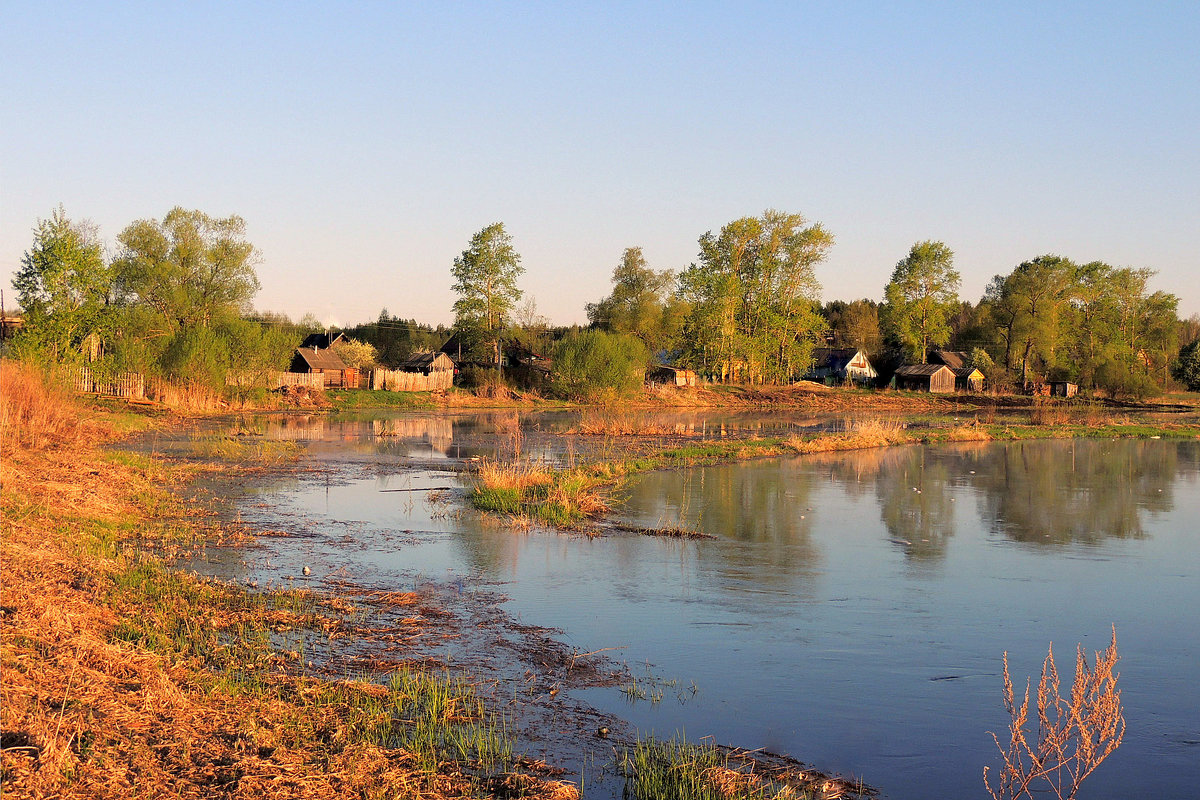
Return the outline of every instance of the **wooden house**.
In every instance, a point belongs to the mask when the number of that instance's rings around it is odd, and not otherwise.
[[[658,366],[647,371],[646,378],[646,383],[661,385],[673,385],[679,387],[695,387],[697,383],[697,377],[695,371],[668,366]]]
[[[1052,381],[1049,383],[1050,395],[1055,397],[1070,398],[1075,396],[1078,391],[1078,385],[1065,381]]]
[[[861,349],[849,348],[815,348],[813,352],[813,365],[805,375],[805,379],[831,384],[854,383],[867,384],[877,379],[878,373],[867,356]]]
[[[979,392],[983,390],[984,384],[986,379],[983,373],[976,368],[967,366],[961,368],[953,369],[955,376],[955,387],[957,391]]]
[[[948,367],[954,372],[956,378],[955,388],[960,391],[970,391],[975,392],[982,391],[986,377],[981,371],[974,367],[970,366],[970,354],[964,351],[933,350],[930,354],[930,364],[942,364]]]
[[[955,388],[956,377],[954,371],[949,367],[943,364],[920,364],[902,366],[896,370],[894,379],[897,389],[934,392],[953,392]]]
[[[437,352],[421,352],[415,353],[395,367],[397,371],[430,375],[437,373],[448,373],[452,374],[456,371],[455,362],[442,351]]]
[[[346,365],[333,349],[325,349],[301,347],[296,349],[289,371],[294,373],[323,374],[326,388],[358,388],[359,378],[359,370]]]

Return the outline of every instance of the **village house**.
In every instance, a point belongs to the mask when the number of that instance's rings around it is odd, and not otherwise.
[[[358,388],[359,370],[346,365],[333,349],[327,348],[300,347],[296,349],[289,371],[294,373],[323,374],[326,387],[337,388]]]
[[[454,360],[443,352],[422,352],[414,353],[396,367],[397,371],[429,375],[437,373],[454,373],[456,369]]]
[[[935,392],[953,392],[955,388],[956,376],[952,369],[943,364],[920,364],[902,366],[896,370],[894,380],[896,389]]]
[[[950,368],[955,373],[955,388],[960,391],[978,392],[983,390],[986,377],[981,371],[969,364],[970,355],[964,351],[935,350],[930,354],[929,363],[940,363]]]
[[[831,384],[856,383],[866,385],[877,379],[878,373],[863,350],[852,348],[815,348],[813,352],[813,365],[805,375],[805,379]]]
[[[679,387],[693,387],[697,385],[697,377],[695,371],[668,366],[658,366],[647,371],[646,378],[647,383],[659,385],[673,385]]]
[[[303,341],[300,346],[302,348],[317,349],[322,350],[331,348],[337,342],[345,338],[343,332],[336,332],[332,333],[327,332],[309,334]]]

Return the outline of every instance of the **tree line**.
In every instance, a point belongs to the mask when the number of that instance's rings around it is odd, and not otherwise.
[[[919,241],[899,260],[883,290],[883,300],[823,301],[815,271],[835,244],[831,232],[799,214],[768,210],[759,216],[742,217],[699,237],[696,261],[679,271],[650,267],[640,247],[625,248],[612,272],[610,294],[586,306],[588,328],[552,328],[518,284],[524,270],[510,235],[499,221],[478,231],[452,264],[454,328],[428,326],[381,311],[378,319],[345,329],[351,340],[344,356],[358,366],[399,363],[415,351],[436,349],[455,334],[466,358],[503,372],[508,351],[555,362],[550,387],[574,394],[620,391],[640,385],[643,370],[654,362],[690,368],[715,381],[786,384],[809,372],[816,347],[862,348],[881,366],[925,361],[934,347],[965,351],[995,386],[1018,386],[1045,379],[1068,380],[1117,395],[1141,396],[1166,387],[1171,376],[1200,388],[1200,320],[1178,318],[1178,297],[1149,287],[1154,270],[1075,262],[1058,255],[1038,256],[993,279],[977,303],[962,299],[953,251],[942,241]],[[251,373],[284,368],[299,340],[322,325],[310,315],[295,324],[285,316],[252,310],[259,254],[246,238],[244,220],[175,207],[160,220],[135,220],[118,235],[115,253],[108,257],[93,225],[70,220],[61,206],[35,227],[33,245],[24,255],[14,283],[26,328],[12,345],[17,352],[50,363],[84,363],[115,371],[139,371],[179,381],[223,386],[230,370]]]

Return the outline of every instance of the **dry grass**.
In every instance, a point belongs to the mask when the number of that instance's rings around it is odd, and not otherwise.
[[[1082,646],[1078,647],[1075,674],[1068,699],[1060,695],[1060,681],[1051,645],[1043,665],[1036,698],[1037,726],[1036,739],[1031,742],[1026,731],[1030,710],[1030,688],[1028,682],[1022,701],[1017,703],[1005,652],[1003,673],[1005,706],[1010,715],[1010,743],[1006,749],[993,734],[1004,761],[994,788],[989,781],[989,769],[984,768],[984,783],[994,800],[1015,800],[1023,797],[1052,796],[1060,800],[1076,797],[1081,783],[1120,745],[1125,729],[1115,668],[1119,658],[1114,625],[1110,647],[1096,653],[1094,667],[1090,666]]]
[[[610,410],[589,410],[582,413],[578,426],[567,432],[585,435],[610,436],[663,436],[677,433],[676,426],[670,425],[643,413],[622,413]]]
[[[318,624],[312,598],[259,595],[171,571],[136,544],[147,536],[187,535],[192,523],[185,517],[164,523],[154,517],[165,510],[176,518],[188,511],[164,500],[162,481],[176,475],[176,469],[100,453],[69,421],[76,412],[69,397],[44,390],[39,375],[4,371],[5,456],[0,463],[0,557],[4,564],[0,618],[0,668],[2,672],[0,774],[6,796],[73,798],[429,798],[508,796],[516,782],[527,797],[570,798],[570,786],[536,776],[505,773],[482,779],[464,761],[429,763],[429,754],[379,742],[405,738],[404,719],[386,715],[389,687],[358,681],[330,682],[295,676],[292,667],[299,656],[271,643],[284,632]],[[36,439],[15,434],[31,421],[46,423]]]
[[[548,486],[554,478],[549,468],[528,464],[504,463],[490,460],[481,460],[475,470],[475,476],[480,486],[490,489],[523,491],[532,487]]]
[[[69,391],[53,384],[46,375],[34,367],[4,358],[0,363],[0,443],[5,451],[20,448],[35,451],[48,447],[81,444],[95,438],[97,429],[82,422],[78,410]]]
[[[800,454],[882,447],[915,441],[902,421],[875,419],[853,421],[845,432],[818,436],[814,438],[790,437],[784,442],[788,448]]]

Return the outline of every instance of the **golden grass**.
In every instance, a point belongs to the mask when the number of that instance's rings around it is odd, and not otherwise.
[[[478,483],[485,488],[523,491],[532,487],[549,485],[553,479],[553,474],[548,468],[527,464],[504,463],[490,460],[483,460],[478,463],[475,472]]]
[[[577,426],[568,432],[586,435],[611,436],[662,436],[676,433],[675,427],[642,413],[621,413],[609,410],[588,410],[583,413]]]
[[[96,429],[81,421],[78,409],[69,391],[52,383],[47,375],[32,366],[4,358],[0,363],[0,442],[5,450],[20,448],[35,451],[48,447],[84,443],[95,438]]]
[[[461,764],[435,764],[405,749],[379,746],[361,733],[378,728],[379,685],[359,681],[328,682],[296,676],[288,666],[301,656],[270,645],[271,637],[310,624],[311,599],[264,597],[167,569],[133,541],[171,529],[184,536],[192,520],[158,521],[156,512],[179,517],[188,509],[169,507],[161,482],[176,477],[179,469],[104,453],[88,444],[105,433],[96,423],[88,440],[70,420],[78,411],[68,396],[46,389],[37,373],[4,370],[5,457],[0,462],[0,558],[4,565],[0,622],[0,729],[4,732],[0,766],[5,796],[73,798],[320,798],[449,798],[510,795],[511,786],[482,784]],[[503,775],[503,781],[519,782],[523,796],[566,799],[576,796],[570,785],[527,775]],[[16,433],[32,422],[42,423],[38,438]]]
[[[785,441],[785,445],[795,452],[803,454],[811,453],[872,448],[912,442],[916,439],[908,433],[903,421],[875,419],[853,421],[845,432],[822,435],[812,438],[792,436]]]

